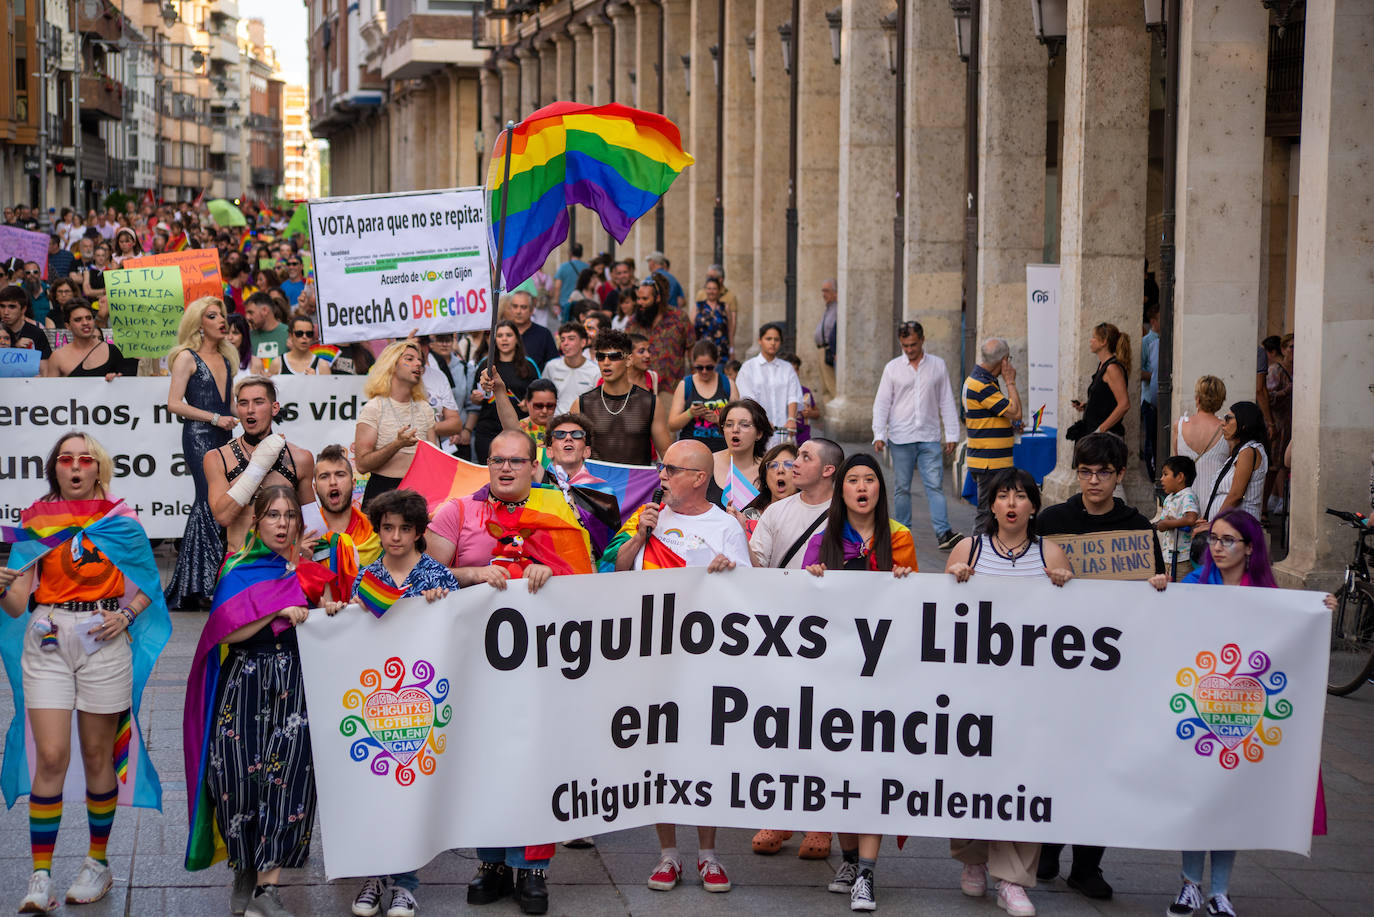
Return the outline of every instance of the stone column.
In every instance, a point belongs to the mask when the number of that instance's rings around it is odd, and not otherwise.
[[[1227,403],[1255,398],[1255,372],[1258,329],[1262,197],[1269,12],[1259,4],[1214,1],[1183,4],[1180,28],[1177,207],[1173,387],[1173,418],[1194,410],[1192,394],[1196,379],[1203,374],[1217,375],[1227,384]]]
[[[690,53],[690,0],[662,0],[666,43],[663,78],[664,92],[664,115],[678,127],[685,150],[697,158],[702,151],[694,145],[690,127],[691,115],[681,56]],[[701,167],[695,163],[680,174],[663,198],[665,237],[663,250],[671,260],[675,274],[686,288],[702,276],[702,268],[692,262],[690,244],[690,176]]]
[[[1098,365],[1087,346],[1095,325],[1106,320],[1131,335],[1133,358],[1126,380],[1132,403],[1125,416],[1129,454],[1134,455],[1139,443],[1139,332],[1144,241],[1141,231],[1146,211],[1150,35],[1140,28],[1140,8],[1137,0],[1070,0],[1068,7],[1062,169],[1060,330],[1059,337],[1059,414],[1062,428],[1080,416],[1071,406],[1072,398],[1086,399],[1086,382]],[[1074,444],[1059,436],[1057,468],[1043,483],[1046,502],[1060,502],[1079,490],[1071,463]],[[1153,489],[1136,461],[1129,461],[1125,485],[1129,503],[1149,507]],[[1028,413],[1035,405],[1022,405]]]
[[[716,85],[709,48],[718,42],[718,5],[727,0],[691,0],[690,64],[691,92],[689,101],[690,123],[688,149],[696,159],[695,164],[687,172],[690,205],[688,213],[689,230],[688,275],[694,292],[704,278],[705,268],[714,260],[714,232],[716,132],[726,126],[716,124]]]
[[[593,85],[594,77],[593,61],[594,49],[591,29],[584,21],[569,26],[576,49],[576,60],[571,79],[570,98],[582,104],[596,104]],[[594,215],[582,207],[574,207],[572,211],[572,235],[584,248],[584,257],[589,263],[596,254],[605,249],[605,237]]]
[[[908,0],[908,40],[906,221],[905,240],[906,297],[904,317],[922,322],[928,351],[943,357],[950,371],[952,386],[960,386],[962,260],[964,239],[965,65],[959,61],[950,24],[951,15],[947,0]]]
[[[787,173],[787,142],[789,135],[790,76],[784,71],[777,28],[790,15],[790,0],[756,0],[754,8],[755,56],[753,166],[753,291],[742,291],[734,277],[727,275],[728,285],[742,300],[747,294],[752,306],[750,322],[739,316],[735,344],[736,352],[742,355],[757,338],[757,326],[766,321],[783,319],[785,312]],[[806,363],[818,351],[802,345],[806,339],[799,336],[799,348]]]
[[[560,101],[568,101],[572,99],[573,74],[571,64],[572,38],[568,35],[560,33],[555,33],[552,39],[554,49],[552,59],[554,64],[553,87],[554,96]]]
[[[456,150],[457,170],[454,185],[461,187],[479,186],[485,183],[485,177],[478,165],[480,155],[483,164],[496,135],[487,132],[484,125],[479,125],[477,116],[480,85],[471,70],[461,74],[455,70],[452,74],[453,85],[452,94],[454,99],[453,108],[455,121],[458,125]]]
[[[613,100],[614,76],[611,70],[611,48],[614,37],[610,24],[599,12],[593,12],[587,22],[591,30],[590,55],[590,66],[592,98],[585,100],[590,104],[607,104]],[[616,242],[602,227],[598,218],[588,210],[582,214],[587,220],[587,235],[584,240],[580,234],[578,239],[593,252],[615,249],[620,254]]]
[[[615,67],[612,100],[630,106],[635,106],[636,83],[631,80],[631,71],[638,79],[638,65],[636,51],[636,32],[634,18],[634,9],[628,1],[611,4],[608,11],[612,18],[611,39],[615,44]],[[643,271],[643,257],[652,247],[640,250],[640,239],[641,225],[637,222],[630,230],[623,244],[618,246],[618,251],[621,256],[634,258],[639,269]]]
[[[658,40],[661,18],[660,8],[650,0],[632,0],[634,13],[633,28],[633,55],[637,72],[637,79],[633,86],[632,100],[626,103],[647,111],[658,111],[659,62],[658,57]]]
[[[535,110],[539,99],[538,70],[535,50],[520,44],[515,50],[519,68],[519,85],[518,110],[513,119],[518,122]]]
[[[521,77],[521,70],[515,61],[503,59],[498,62],[501,78],[500,89],[501,93],[500,122],[498,129],[504,128],[505,123],[512,121],[518,123],[523,116],[520,111],[519,92],[519,81]]]
[[[887,63],[887,41],[879,20],[887,11],[883,0],[844,0],[840,85],[840,141],[837,236],[839,312],[836,397],[829,405],[826,429],[832,438],[865,441],[871,436],[871,403],[885,360],[874,355],[886,356],[895,332],[890,323],[893,273],[892,227],[895,214],[893,172],[895,82]],[[828,53],[815,65],[823,67],[832,64]]]
[[[1035,38],[1029,3],[982,2],[979,149],[979,227],[977,329],[978,340],[995,335],[1008,341],[1014,363],[1024,377],[1026,366],[1026,301],[1025,264],[1043,261],[1046,150],[1047,51]]]
[[[801,0],[801,22],[792,24],[799,29],[799,66],[798,161],[797,205],[799,217],[797,270],[797,338],[800,345],[810,338],[825,309],[819,290],[824,280],[838,277],[838,242],[836,214],[840,211],[839,173],[844,145],[835,141],[841,137],[840,118],[841,68],[834,64],[825,14],[833,5],[830,0]],[[802,381],[813,390],[820,390],[819,350],[804,348]],[[767,35],[759,35],[756,53],[781,56],[780,38],[775,26]],[[827,404],[824,409],[827,432],[835,436],[842,414]],[[890,152],[887,165],[878,167],[876,174],[891,175]],[[891,124],[891,106],[885,107],[881,116],[883,123]],[[856,301],[856,310],[872,309],[872,304]],[[886,61],[885,45],[878,53],[881,60]],[[785,225],[779,225],[778,232],[785,235]],[[887,10],[872,13],[875,19]],[[846,301],[839,299],[842,312]],[[889,202],[888,225],[892,214]]]
[[[755,27],[755,0],[733,0],[727,7],[725,40],[720,50],[720,61],[724,83],[724,123],[725,127],[723,188],[724,212],[724,267],[728,287],[735,292],[738,303],[737,332],[733,347],[738,352],[745,350],[753,339],[752,330],[754,326],[752,292],[754,284],[754,227],[758,217],[754,204],[755,163],[755,82],[750,78],[746,37]],[[774,178],[786,175],[784,161],[768,165]],[[696,290],[687,290],[687,296],[692,296]]]
[[[1374,239],[1369,230],[1374,181],[1367,158],[1374,143],[1374,121],[1368,116],[1369,100],[1374,94],[1374,59],[1368,51],[1374,40],[1374,8],[1358,0],[1312,0],[1307,7],[1297,248],[1293,430],[1293,462],[1291,492],[1290,553],[1276,570],[1280,585],[1325,590],[1336,586],[1351,549],[1351,531],[1323,513],[1326,507],[1369,513],[1364,492],[1374,434],[1374,399],[1370,392],[1370,353],[1374,345],[1374,310],[1370,307],[1371,267],[1374,263]]]
[[[536,50],[539,55],[540,69],[539,106],[543,107],[562,99],[558,94],[559,80],[559,57],[554,37],[546,37],[537,43]]]

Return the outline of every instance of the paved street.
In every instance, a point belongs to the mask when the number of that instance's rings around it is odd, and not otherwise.
[[[827,893],[824,886],[839,862],[838,848],[829,862],[801,862],[795,855],[799,835],[775,858],[758,857],[749,852],[750,832],[723,830],[719,847],[736,889],[727,895],[706,895],[695,880],[666,895],[646,889],[644,882],[657,859],[652,827],[601,836],[594,851],[559,850],[551,870],[551,913],[573,915],[800,915],[849,913],[847,897]],[[1374,771],[1370,758],[1374,730],[1374,686],[1350,698],[1330,699],[1323,761],[1331,834],[1315,840],[1312,859],[1263,851],[1241,854],[1231,889],[1241,917],[1372,914],[1374,910]],[[180,736],[184,683],[204,615],[175,613],[175,632],[144,698],[147,740],[164,782],[165,812],[119,810],[110,844],[118,884],[103,903],[67,912],[88,915],[227,915],[229,874],[222,865],[193,875],[181,868],[186,824]],[[891,839],[885,840],[877,874],[880,911],[928,915],[998,915],[994,898],[966,899],[958,889],[959,868],[943,840],[913,838],[902,852]],[[1105,858],[1105,873],[1118,892],[1113,902],[1090,902],[1058,883],[1031,892],[1041,915],[1161,915],[1177,889],[1178,855],[1172,852],[1112,849]],[[318,832],[309,867],[286,877],[285,901],[299,917],[347,914],[356,886],[352,879],[329,884],[323,874]],[[464,900],[464,885],[476,866],[472,851],[443,854],[421,872],[420,914],[436,916],[472,913]],[[0,816],[0,892],[17,903],[30,870],[27,840],[27,807],[23,802]],[[80,804],[67,803],[53,871],[60,891],[74,876],[86,846],[85,814]],[[941,569],[944,557],[935,549],[927,520],[918,517],[914,525],[923,570]],[[952,520],[960,531],[969,531],[972,511],[951,501]],[[491,915],[518,914],[515,904],[504,901],[480,910]],[[695,842],[689,829],[679,834],[684,855],[690,860]],[[0,712],[8,723],[11,701],[6,685]],[[914,503],[924,513],[925,502],[919,491]]]

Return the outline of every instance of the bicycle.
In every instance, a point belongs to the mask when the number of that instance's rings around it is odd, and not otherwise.
[[[1360,513],[1353,513],[1327,508],[1326,513],[1336,517],[1357,530],[1353,556],[1346,570],[1344,582],[1336,594],[1337,604],[1332,617],[1331,642],[1327,692],[1335,696],[1350,695],[1367,681],[1374,672],[1374,585],[1371,581],[1370,562],[1374,555],[1374,546],[1369,543],[1374,531],[1369,519]]]

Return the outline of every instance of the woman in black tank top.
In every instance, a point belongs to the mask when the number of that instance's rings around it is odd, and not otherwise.
[[[1124,418],[1129,408],[1129,398],[1127,387],[1130,365],[1130,337],[1110,323],[1100,323],[1094,330],[1089,343],[1090,349],[1099,360],[1099,364],[1089,384],[1086,403],[1075,400],[1073,406],[1084,413],[1082,419],[1070,428],[1067,438],[1076,439],[1093,432],[1110,432],[1125,438]]]

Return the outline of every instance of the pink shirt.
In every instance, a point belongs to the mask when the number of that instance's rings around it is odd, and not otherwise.
[[[429,526],[429,531],[448,540],[457,547],[451,567],[479,567],[488,565],[496,551],[496,539],[486,528],[487,513],[485,503],[475,501],[471,496],[451,499],[441,505]]]

